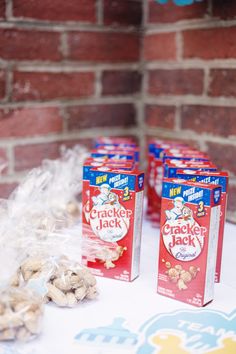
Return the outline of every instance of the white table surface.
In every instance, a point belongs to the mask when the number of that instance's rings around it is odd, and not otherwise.
[[[180,312],[179,316],[184,320],[186,312],[192,314],[193,321],[199,323],[202,317],[202,311],[206,313],[213,329],[218,320],[223,321],[220,326],[231,330],[230,335],[236,337],[236,278],[235,274],[236,268],[236,225],[226,224],[222,266],[222,282],[215,285],[215,300],[203,309],[199,309],[183,303],[156,294],[157,272],[157,260],[159,237],[159,230],[152,228],[148,222],[144,222],[143,228],[140,277],[131,283],[97,277],[99,296],[97,300],[85,302],[73,309],[61,309],[51,305],[46,305],[42,336],[24,346],[18,344],[10,345],[0,344],[0,354],[79,354],[94,353],[92,354],[114,353],[142,353],[146,354],[153,353],[174,354],[199,353],[208,352],[201,349],[203,345],[199,344],[200,349],[183,349],[179,351],[161,350],[158,346],[152,350],[146,349],[140,352],[140,347],[146,332],[142,330],[142,325],[151,318],[160,314],[174,314],[176,310]],[[116,343],[117,337],[103,344],[102,336],[89,341],[85,339],[76,340],[75,337],[84,329],[91,329],[91,332],[97,333],[96,328],[109,326],[117,316],[125,320],[124,326],[128,330],[137,335],[138,341],[135,347]],[[175,327],[166,329],[167,333],[172,332],[180,336],[185,341],[190,332],[183,333],[185,327],[182,322],[181,334]],[[234,354],[236,353],[236,347],[232,348],[218,353]],[[194,335],[200,333],[195,325],[191,327]],[[113,337],[113,331],[104,330],[104,335],[108,333]],[[167,328],[172,325],[171,315]],[[202,323],[198,328],[204,328]],[[209,327],[209,322],[204,325]],[[230,324],[233,317],[234,322]],[[198,316],[195,321],[194,316]],[[213,351],[208,353],[217,353]],[[227,326],[224,322],[226,319]]]

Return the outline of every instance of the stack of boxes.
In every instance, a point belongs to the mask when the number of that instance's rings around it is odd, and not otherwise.
[[[101,138],[96,141],[95,149],[91,153],[90,157],[85,161],[83,169],[83,225],[84,255],[83,259],[84,265],[90,267],[91,271],[95,275],[127,281],[131,281],[137,277],[139,273],[139,265],[141,237],[144,181],[144,173],[139,170],[139,149],[133,140],[124,138]],[[85,255],[90,254],[90,259]],[[89,246],[89,252],[85,251]]]
[[[203,306],[213,299],[214,282],[220,282],[222,250],[227,197],[228,173],[217,171],[217,167],[212,163],[207,155],[186,145],[170,141],[165,142],[158,140],[150,142],[149,149],[148,186],[148,203],[147,214],[153,225],[160,225],[160,240],[158,282],[158,293],[197,306]]]
[[[214,282],[220,282],[222,252],[228,185],[228,173],[219,171],[206,154],[179,142],[154,140],[150,143],[149,148],[147,192],[148,201],[147,214],[153,225],[160,227],[160,242],[157,293],[197,306],[203,306],[213,299]],[[137,277],[139,272],[144,180],[144,173],[139,170],[139,149],[132,139],[101,138],[96,141],[95,148],[85,162],[83,169],[83,264],[89,267],[94,275],[127,281],[131,281]]]

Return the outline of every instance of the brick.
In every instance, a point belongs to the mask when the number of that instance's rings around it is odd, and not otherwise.
[[[210,80],[209,95],[214,96],[222,96],[231,97],[229,96],[235,97],[236,95],[236,84],[235,86],[236,78],[236,70],[234,69],[212,69],[210,73]]]
[[[67,111],[68,113],[68,130],[91,128],[96,127],[104,128],[102,127],[127,127],[136,125],[135,118],[135,110],[133,104],[109,104],[107,105],[103,104],[100,105],[88,105],[80,106],[68,107]]]
[[[62,145],[68,148],[72,148],[74,145],[79,144],[91,149],[94,143],[93,139],[80,139],[75,140],[57,141],[48,143],[32,144],[21,146],[16,146],[14,150],[15,160],[15,171],[19,171],[28,170],[35,167],[39,166],[44,159],[55,159],[60,156],[60,152]]]
[[[89,150],[93,149],[94,147],[94,138],[88,138],[84,139],[75,139],[63,141],[63,146],[66,146],[66,148],[72,148],[76,145],[80,145],[87,148]]]
[[[41,107],[34,108],[29,108],[3,109],[0,110],[0,138],[21,137],[49,134],[50,133],[57,133],[62,131],[62,119],[59,112],[58,108],[54,107],[43,108]]]
[[[208,153],[212,159],[217,165],[220,169],[224,169],[230,171],[232,174],[236,175],[236,164],[234,163],[236,154],[236,146],[210,142],[207,143],[208,147]]]
[[[13,191],[17,186],[19,184],[16,182],[12,182],[14,183],[0,183],[0,198],[7,199]]]
[[[38,72],[15,72],[13,80],[14,80],[12,96],[14,101],[27,100],[45,100],[67,98],[75,98],[89,96],[94,93],[94,73],[86,72],[76,73],[78,72],[70,73],[60,73]]]
[[[176,50],[175,33],[161,33],[159,34],[154,34],[146,35],[144,38],[144,58],[151,61],[156,60],[172,60],[176,59]]]
[[[226,0],[222,1],[218,0],[212,0],[212,13],[214,17],[216,17],[227,20],[228,19],[232,19],[236,17],[236,5],[235,0]]]
[[[213,135],[217,135],[225,137],[236,135],[236,123],[235,125],[236,107],[224,107],[208,106],[192,105],[190,106],[183,106],[182,111],[182,129],[189,129],[194,131],[198,133],[207,133]]]
[[[141,83],[141,75],[139,72],[135,71],[124,70],[122,71],[104,71],[102,74],[102,95],[131,94],[136,93],[140,91]]]
[[[138,33],[132,33],[90,32],[71,32],[68,36],[69,53],[69,58],[73,60],[84,61],[112,62],[128,62],[137,61],[139,58],[139,37]]]
[[[203,84],[204,74],[203,70],[197,70],[193,69],[183,70],[180,69],[176,70],[149,70],[149,93],[156,95],[161,95],[170,94],[174,95],[193,94],[197,95],[202,93],[203,89]]]
[[[6,8],[5,2],[6,1],[2,0],[0,4],[0,17],[1,19],[5,18],[5,14]]]
[[[104,0],[104,25],[118,25],[137,26],[141,26],[142,16],[142,5],[141,1],[133,0]]]
[[[175,121],[175,107],[173,106],[169,106],[151,105],[147,105],[145,109],[146,124],[151,127],[157,127],[169,129],[174,129]]]
[[[57,61],[61,59],[61,55],[59,49],[60,41],[60,37],[59,33],[42,31],[26,30],[4,29],[0,29],[0,58],[5,59],[30,60],[50,60]]]
[[[236,212],[236,186],[232,185],[233,186],[229,185],[228,201],[227,206],[229,211],[231,211]]]
[[[14,0],[13,5],[13,16],[15,17],[36,19],[40,20],[57,21],[75,21],[88,22],[92,23],[96,22],[96,0],[72,0],[68,1],[60,0],[55,1],[47,0],[42,1],[40,0],[23,1],[21,0]]]
[[[4,98],[5,97],[6,89],[6,75],[4,70],[0,70],[0,100]]]
[[[40,165],[43,159],[55,159],[59,157],[60,153],[60,146],[63,144],[58,142],[54,142],[52,143],[47,143],[33,144],[21,146],[17,146],[14,148],[15,162],[15,171],[19,171],[26,170],[36,167]]]
[[[207,15],[207,1],[202,2],[193,4],[190,6],[177,6],[171,1],[164,6],[157,4],[153,0],[149,0],[149,10],[148,23],[170,23],[185,20],[197,19],[202,18]]]
[[[183,31],[183,54],[185,58],[200,58],[208,60],[211,59],[221,59],[236,58],[236,43],[235,39],[236,35],[236,26],[232,27],[222,28],[224,27],[216,28]]]

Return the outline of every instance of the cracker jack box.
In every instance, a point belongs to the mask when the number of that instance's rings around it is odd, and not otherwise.
[[[130,153],[134,153],[134,158],[137,163],[139,160],[140,155],[140,151],[139,147],[128,146],[120,145],[100,145],[98,149],[97,147],[97,150],[107,150],[108,152],[113,151],[120,151]]]
[[[198,164],[193,163],[193,164],[186,162],[183,161],[181,164],[177,164],[167,160],[164,165],[164,177],[167,178],[172,178],[176,177],[178,168],[179,169],[187,169],[191,171],[192,170],[198,170],[211,171],[215,171],[217,170],[217,166],[212,163],[208,162],[207,162],[203,164],[201,162]]]
[[[90,197],[89,208],[84,212],[83,237],[91,241],[95,261],[92,261],[84,259],[84,263],[89,267],[94,275],[106,277],[126,281],[133,281],[139,274],[140,252],[141,238],[144,180],[144,173],[139,171],[129,171],[119,170],[101,171],[101,169],[91,169],[88,177],[85,173],[85,179],[89,179],[89,191]]]
[[[165,179],[163,183],[160,234],[159,265],[158,276],[158,286],[157,290],[159,294],[190,304],[196,306],[203,306],[213,300],[214,288],[214,282],[220,215],[221,191],[221,186],[194,182],[181,179]]]
[[[169,141],[155,140],[156,139],[149,141],[148,165],[147,195],[148,201],[147,211],[147,215],[150,216],[153,221],[159,222],[159,213],[161,202],[161,188],[163,176],[163,158],[165,150],[175,147],[187,147],[187,145],[177,142],[173,141]]]
[[[95,147],[98,148],[101,146],[110,145],[126,147],[137,147],[137,145],[133,139],[131,138],[126,137],[121,138],[117,137],[100,137],[95,140]]]
[[[122,150],[111,150],[113,151],[108,150],[101,148],[103,149],[98,148],[100,149],[92,150],[91,155],[91,157],[103,157],[111,159],[131,160],[135,160],[135,152],[130,152]]]
[[[217,252],[216,268],[215,275],[215,282],[220,282],[221,268],[222,254],[223,246],[224,232],[226,213],[227,204],[228,186],[228,173],[222,171],[218,172],[206,171],[193,171],[185,170],[179,169],[181,170],[177,170],[177,177],[180,178],[191,181],[220,185],[222,187],[221,200],[221,205],[220,222]]]
[[[106,169],[110,170],[112,168],[120,169],[130,171],[134,169],[134,163],[130,161],[126,160],[114,160],[110,159],[92,158],[90,157],[85,160],[83,167],[83,186],[82,203],[85,214],[83,212],[82,221],[85,222],[87,221],[83,218],[85,217],[86,210],[90,210],[90,198],[89,200],[90,194],[89,190],[90,184],[90,170],[94,168],[100,169],[101,167],[104,171]]]
[[[189,160],[169,159],[165,161],[166,164],[170,163],[176,166],[180,166],[184,164],[185,165],[207,165],[205,164],[210,165],[213,163],[209,161],[201,161]]]
[[[179,150],[179,152],[171,152],[170,150],[166,150],[163,157],[163,164],[166,160],[173,159],[178,160],[197,161],[209,161],[209,157],[205,154],[198,151],[190,150]]]

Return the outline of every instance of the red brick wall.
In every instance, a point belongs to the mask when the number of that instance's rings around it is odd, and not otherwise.
[[[205,0],[192,6],[180,7],[174,6],[171,0],[167,6],[159,5],[152,0],[147,0],[144,5],[144,26],[145,32],[143,44],[142,64],[144,68],[144,73],[142,93],[144,101],[144,118],[148,135],[170,138],[186,139],[208,152],[214,161],[221,167],[230,171],[229,220],[236,222],[236,82],[236,2],[232,0],[223,1],[213,0],[209,1]]]
[[[178,7],[170,0],[168,5],[159,5],[153,0],[54,0],[0,0],[0,157],[8,161],[8,167],[1,178],[0,197],[6,196],[28,169],[39,164],[42,158],[57,158],[61,142],[70,146],[79,141],[91,146],[92,138],[101,134],[116,135],[131,134],[139,138],[143,147],[145,135],[185,139],[209,153],[219,166],[230,171],[229,219],[236,222],[236,163],[233,158],[236,151],[236,5],[234,0],[205,0],[192,6]]]
[[[43,158],[57,158],[62,142],[70,146],[78,141],[90,146],[92,137],[104,134],[131,134],[138,137],[137,123],[140,109],[140,89],[141,77],[139,69],[140,31],[142,16],[142,4],[140,0],[56,0],[0,0],[0,157],[8,161],[8,167],[1,178],[0,185],[0,197],[6,197],[27,170],[39,164]]]

